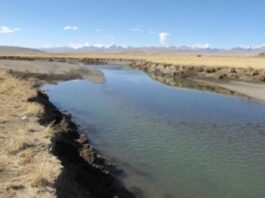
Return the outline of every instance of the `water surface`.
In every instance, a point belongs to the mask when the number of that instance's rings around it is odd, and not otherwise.
[[[100,67],[105,76],[106,82],[102,84],[95,84],[85,81],[77,80],[45,86],[52,102],[60,108],[69,110],[72,114],[74,120],[89,128],[88,134],[95,147],[102,153],[115,159],[119,167],[125,170],[126,174],[120,176],[124,183],[130,188],[135,189],[139,188],[143,190],[143,196],[148,197],[223,198],[246,198],[250,197],[265,198],[265,103],[259,102],[238,97],[227,96],[206,92],[169,87],[153,80],[143,73],[125,68],[112,66]]]

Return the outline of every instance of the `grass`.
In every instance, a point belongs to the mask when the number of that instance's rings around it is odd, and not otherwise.
[[[44,107],[38,103],[34,102],[28,102],[29,99],[37,95],[37,90],[33,88],[33,83],[20,79],[0,70],[0,113],[0,168],[1,176],[0,197],[55,197],[53,186],[55,180],[61,172],[61,166],[60,161],[49,152],[51,144],[51,138],[54,133],[53,123],[47,126],[43,126],[38,123],[39,115],[44,113]]]
[[[50,155],[48,154],[43,154],[43,156],[38,158],[43,158],[38,166],[39,167],[35,167],[35,171],[33,171],[31,181],[31,187],[43,187],[51,185],[56,178],[56,176],[58,172],[58,167],[54,166],[55,165]]]
[[[136,53],[60,53],[30,54],[23,54],[21,53],[16,56],[25,57],[35,57],[54,58],[58,57],[63,58],[94,58],[119,59],[123,59],[144,60],[159,63],[173,64],[189,66],[198,66],[221,67],[250,68],[248,67],[259,69],[265,69],[265,57],[263,54],[259,56],[257,53],[256,55],[250,54],[199,54],[202,56],[198,56],[198,54],[192,53],[184,53],[166,54],[162,54],[156,53],[158,54]]]
[[[30,97],[36,96],[37,94],[37,90],[33,88],[33,86],[32,82],[26,81],[16,78],[13,77],[8,73],[4,71],[0,71],[0,76],[2,76],[2,81],[4,81],[4,83],[0,83],[0,94],[12,95],[13,96],[13,100],[15,101],[19,100],[24,102]]]
[[[179,53],[173,54],[156,54],[134,53],[50,53],[48,54],[21,54],[18,56],[25,57],[34,57],[34,56],[50,58],[60,57],[65,58],[65,57],[72,58],[90,58],[123,59],[144,60],[159,63],[164,63],[181,65],[190,66],[199,66],[220,67],[250,68],[249,67],[260,69],[265,69],[265,57],[256,55],[246,54],[201,54],[201,57],[198,56],[198,54],[183,54]]]
[[[41,104],[33,102],[29,102],[27,105],[27,110],[26,114],[29,115],[39,115],[44,112],[44,108]]]
[[[22,153],[20,154],[19,159],[19,163],[20,165],[24,165],[29,163],[32,162],[34,156],[34,152],[33,154],[32,150],[28,149],[29,150],[26,150]]]
[[[45,138],[51,138],[55,132],[53,126],[54,122],[51,122],[48,126],[44,128],[43,133]]]
[[[25,188],[23,185],[19,184],[15,184],[11,182],[11,183],[8,184],[5,189],[8,190],[12,189],[15,190],[19,190]]]
[[[30,146],[28,138],[29,137],[25,134],[21,134],[15,137],[13,138],[15,139],[10,140],[10,142],[6,150],[7,154],[12,155],[14,155],[24,150]]]

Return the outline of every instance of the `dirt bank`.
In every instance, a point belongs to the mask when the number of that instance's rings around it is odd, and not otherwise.
[[[54,55],[50,57],[44,56],[4,56],[0,57],[0,67],[8,70],[12,69],[14,74],[23,75],[29,77],[37,76],[41,79],[44,79],[49,82],[53,81],[50,79],[59,79],[66,80],[74,78],[80,78],[90,80],[94,82],[101,83],[105,80],[103,74],[95,69],[86,67],[80,64],[117,64],[125,66],[129,66],[136,69],[141,70],[148,74],[150,77],[163,83],[172,86],[204,90],[223,94],[244,96],[257,99],[264,100],[263,88],[265,83],[265,68],[261,67],[248,67],[208,66],[194,66],[173,64],[159,63],[150,61],[124,58],[112,58],[105,55],[100,58],[86,57],[80,57],[73,54],[71,58],[71,55],[59,57]],[[243,82],[244,88],[233,85],[235,82]],[[254,87],[256,91],[252,91]]]
[[[49,57],[37,56],[32,57],[24,56],[1,56],[0,60],[4,61],[5,60],[17,60],[58,62],[75,63],[76,66],[78,63],[93,64],[117,64],[130,66],[141,70],[146,72],[157,76],[172,77],[189,77],[204,78],[218,80],[236,80],[248,82],[265,82],[265,66],[256,67],[236,66],[237,67],[229,66],[219,66],[218,64],[208,65],[191,65],[183,64],[165,63],[163,58],[160,62],[154,61],[144,60],[129,58],[108,58],[108,56],[100,58],[91,58],[70,56],[64,57],[54,56]],[[197,59],[199,63],[201,59]],[[252,65],[256,65],[253,62]],[[238,57],[235,61],[239,59]],[[190,57],[186,57],[187,59]],[[258,58],[255,59],[259,60]]]
[[[0,120],[0,181],[1,185],[0,190],[0,197],[60,197],[64,198],[81,197],[132,197],[132,194],[123,187],[115,177],[106,170],[108,168],[103,157],[97,154],[95,150],[90,146],[88,139],[85,135],[80,135],[77,127],[71,120],[71,116],[60,112],[54,105],[50,103],[47,95],[37,90],[35,84],[38,80],[38,76],[27,79],[28,77],[9,74],[0,70],[0,97],[1,95],[0,106],[1,113]]]
[[[95,83],[104,83],[105,79],[102,72],[93,67],[88,67],[84,66],[76,61],[69,61],[68,63],[64,62],[59,62],[55,61],[53,62],[42,60],[38,60],[34,61],[30,60],[0,60],[0,69],[2,69],[17,75],[26,77],[31,78],[37,77],[40,82],[52,82],[52,80],[56,81],[60,80],[83,79],[91,81]]]
[[[240,93],[251,98],[255,98],[256,99],[265,101],[265,84],[258,84],[250,83],[235,81],[230,81],[228,82],[212,82],[213,84],[226,89]]]

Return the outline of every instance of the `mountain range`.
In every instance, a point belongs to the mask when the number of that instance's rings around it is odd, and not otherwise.
[[[149,54],[147,53],[156,54],[164,54],[185,53],[229,53],[244,53],[257,54],[265,52],[265,45],[264,45],[257,47],[237,47],[229,49],[215,48],[206,47],[202,47],[184,46],[186,45],[180,46],[158,47],[140,47],[120,46],[116,45],[106,46],[96,46],[90,45],[92,46],[86,46],[77,48],[69,47],[65,47],[45,48],[41,48],[41,50],[49,52],[80,52],[86,53],[84,52],[91,53],[144,53]]]
[[[0,46],[0,54],[10,54],[15,53],[13,54],[24,53],[37,53],[52,52],[79,53],[121,53],[156,54],[163,54],[186,53],[191,53],[214,54],[265,54],[265,45],[257,47],[237,47],[229,49],[214,48],[206,47],[181,46],[157,47],[131,47],[114,45],[108,46],[96,46],[90,45],[92,46],[78,47],[80,48],[69,47],[65,47],[43,48],[35,49],[22,47],[4,46]]]

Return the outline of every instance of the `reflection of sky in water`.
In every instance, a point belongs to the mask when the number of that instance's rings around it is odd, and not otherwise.
[[[61,108],[69,109],[74,119],[90,128],[90,139],[100,151],[117,159],[120,166],[126,170],[129,177],[124,179],[127,185],[141,187],[149,197],[163,197],[167,196],[178,197],[265,197],[265,190],[264,186],[265,180],[265,104],[237,97],[224,96],[212,93],[168,87],[152,80],[140,72],[116,67],[115,69],[104,67],[103,70],[107,83],[100,85],[82,81],[72,81],[46,87],[50,90],[49,95],[52,101]]]

